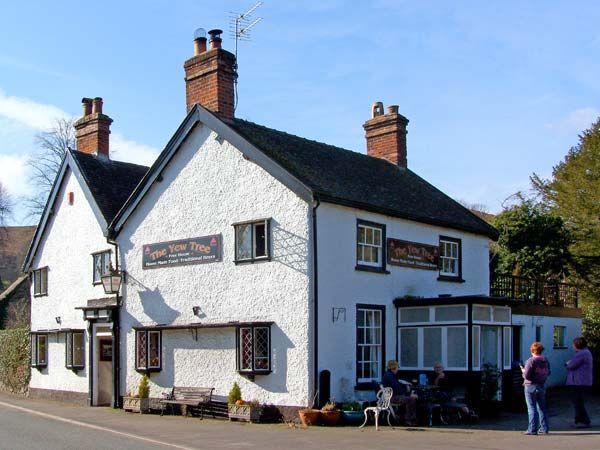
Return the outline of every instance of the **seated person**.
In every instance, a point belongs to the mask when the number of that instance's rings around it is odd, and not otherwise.
[[[393,391],[392,404],[405,406],[405,421],[406,425],[413,426],[416,424],[416,412],[417,396],[411,393],[410,384],[399,380],[398,377],[398,363],[394,360],[389,360],[387,366],[387,370],[384,375],[382,381],[382,386],[392,388]]]
[[[467,405],[463,403],[459,403],[454,395],[448,376],[444,373],[444,366],[439,362],[434,365],[434,371],[430,378],[431,384],[438,387],[439,391],[437,395],[437,401],[448,407],[453,407],[459,409],[470,417],[472,414]]]

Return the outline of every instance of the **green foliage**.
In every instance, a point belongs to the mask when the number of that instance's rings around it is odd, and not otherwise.
[[[588,342],[589,348],[594,354],[598,354],[600,351],[600,304],[597,302],[590,302],[584,305],[583,334]]]
[[[500,386],[501,374],[496,365],[487,363],[482,365],[481,378],[481,400],[488,403],[497,401],[498,397],[498,391]]]
[[[563,219],[572,237],[570,251],[573,257],[573,266],[575,275],[585,295],[597,302],[600,298],[600,119],[579,136],[579,143],[569,151],[564,160],[554,167],[551,179],[545,180],[534,174],[532,178],[532,184],[548,206]]]
[[[363,408],[360,403],[356,402],[346,402],[348,403],[343,403],[340,408],[344,411],[363,411]]]
[[[138,394],[139,398],[148,398],[149,396],[149,391],[150,389],[149,384],[149,380],[148,375],[144,374],[140,381],[140,382],[138,390]]]
[[[0,385],[11,392],[22,393],[26,391],[28,386],[30,375],[30,367],[29,363],[30,359],[29,338],[29,330],[24,328],[19,329],[3,330],[0,331]]]
[[[570,236],[561,218],[553,214],[541,204],[528,199],[520,198],[520,203],[507,208],[493,219],[493,224],[500,232],[498,242],[493,245],[494,258],[493,263],[493,268],[496,273],[506,273],[535,278],[563,278],[568,272],[570,257],[569,249],[570,241]]]
[[[235,404],[237,401],[242,400],[242,393],[240,388],[236,381],[234,383],[229,393],[228,398],[228,404]]]

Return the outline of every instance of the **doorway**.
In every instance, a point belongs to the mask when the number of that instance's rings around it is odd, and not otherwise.
[[[95,344],[94,371],[94,406],[110,406],[112,402],[113,388],[113,340],[111,327],[97,327],[95,330]]]

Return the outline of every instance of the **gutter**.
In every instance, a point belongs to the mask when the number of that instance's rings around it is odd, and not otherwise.
[[[318,259],[317,252],[318,254],[317,233],[317,209],[320,205],[320,200],[315,196],[316,204],[312,209],[313,248],[313,293],[314,315],[314,375],[314,388],[313,399],[316,399],[316,395],[319,391],[319,382],[318,351],[319,346],[318,339],[319,335],[318,310]],[[314,403],[313,405],[307,405],[310,407],[314,407]]]

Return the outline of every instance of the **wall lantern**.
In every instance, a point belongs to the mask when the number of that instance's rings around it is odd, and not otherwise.
[[[122,279],[122,274],[116,270],[113,269],[111,264],[107,275],[101,276],[101,280],[104,290],[105,294],[118,294],[121,285]]]

